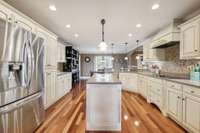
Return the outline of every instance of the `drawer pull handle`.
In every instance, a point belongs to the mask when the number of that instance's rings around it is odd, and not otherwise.
[[[184,97],[183,99],[182,97],[182,101],[185,101]]]
[[[177,96],[178,99],[180,99],[180,96]]]

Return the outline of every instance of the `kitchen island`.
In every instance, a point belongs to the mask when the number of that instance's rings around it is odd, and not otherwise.
[[[121,96],[122,84],[117,77],[112,74],[95,74],[87,81],[86,98],[86,122],[87,128],[86,126],[87,131],[121,131]]]

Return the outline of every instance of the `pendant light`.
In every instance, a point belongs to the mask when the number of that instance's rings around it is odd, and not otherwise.
[[[114,51],[113,53],[114,46],[114,43],[110,44],[112,45],[112,62],[114,59],[113,55]]]
[[[136,54],[136,59],[139,60],[140,58],[139,54],[138,56],[139,53],[138,48],[139,44],[139,40],[137,40],[136,42],[137,46],[136,51],[137,56]]]
[[[126,55],[127,53],[127,47],[128,43],[126,41],[125,43]],[[124,60],[128,60],[127,54],[124,59]]]
[[[102,19],[101,21],[102,27],[102,41],[98,46],[100,49],[100,51],[106,51],[108,46],[107,45],[105,41],[104,40],[104,26],[106,21],[104,20],[106,19]]]

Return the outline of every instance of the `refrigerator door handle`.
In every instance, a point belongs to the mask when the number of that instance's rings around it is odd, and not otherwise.
[[[24,105],[28,103],[37,99],[42,96],[42,93],[39,93],[35,94],[24,99],[17,102],[11,104],[4,107],[0,108],[0,112],[1,114],[9,112],[16,109],[17,108],[19,108]]]
[[[29,79],[29,86],[32,80],[32,76],[34,75],[34,70],[35,68],[34,63],[35,65],[34,58],[34,54],[33,49],[30,42],[29,41],[29,46],[31,58],[30,57],[31,61],[31,73]]]

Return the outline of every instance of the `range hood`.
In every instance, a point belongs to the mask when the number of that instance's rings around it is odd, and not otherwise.
[[[167,26],[155,35],[153,39],[151,44],[151,48],[155,49],[158,48],[166,48],[174,45],[179,44],[180,40],[180,28],[179,30],[178,26],[181,22],[181,20],[174,20],[172,24],[171,22],[171,24]]]

